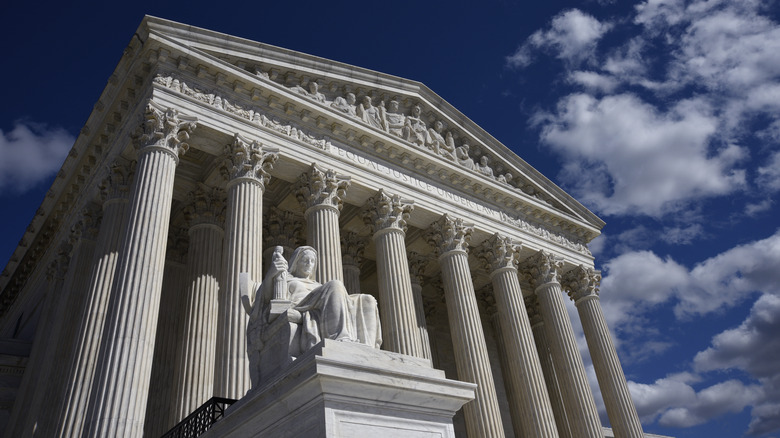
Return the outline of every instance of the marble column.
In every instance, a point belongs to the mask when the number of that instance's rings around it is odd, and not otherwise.
[[[179,347],[176,372],[178,418],[182,419],[194,411],[213,396],[217,321],[224,232],[223,228],[225,204],[222,190],[201,186],[190,194],[190,203],[184,211],[189,227],[189,248],[187,262],[188,288],[184,307],[182,341]]]
[[[478,293],[478,301],[480,306],[484,309],[484,313],[490,318],[490,323],[494,333],[496,342],[500,368],[503,381],[506,398],[509,406],[509,415],[511,420],[512,428],[515,437],[525,437],[519,416],[514,414],[515,411],[519,411],[520,402],[519,395],[513,391],[510,361],[514,359],[509,357],[507,352],[504,346],[506,342],[502,331],[500,318],[493,295],[492,290]]]
[[[341,238],[342,258],[344,274],[344,284],[347,290],[351,294],[361,294],[360,277],[360,266],[362,262],[367,238],[352,232],[341,233]]]
[[[163,287],[159,312],[166,317],[158,318],[158,322],[151,379],[144,432],[144,436],[156,437],[161,436],[180,421],[177,409],[177,402],[182,396],[176,392],[175,371],[181,367],[177,360],[179,346],[182,342],[184,305],[187,291],[187,268],[186,263],[189,238],[187,230],[183,228],[176,228],[169,231],[163,280]]]
[[[420,333],[423,351],[423,357],[430,360],[433,365],[433,358],[431,344],[427,326],[424,302],[422,294],[423,284],[423,277],[425,268],[429,262],[429,258],[418,253],[409,251],[408,255],[409,269],[417,323]]]
[[[139,155],[129,208],[129,217],[120,252],[115,281],[111,294],[97,367],[98,372],[92,392],[87,418],[88,428],[85,435],[93,437],[114,436],[142,436],[159,308],[175,171],[179,158],[189,147],[185,142],[196,125],[196,118],[180,115],[176,109],[164,109],[151,100],[147,107],[141,131],[136,138]]]
[[[538,354],[553,412],[558,432],[560,438],[575,438],[570,429],[561,392],[555,371],[552,357],[549,350],[546,331],[536,295],[530,295],[524,299],[532,330],[537,352]]]
[[[37,427],[38,412],[31,409],[38,389],[45,389],[46,381],[41,378],[48,370],[51,365],[49,346],[50,334],[55,332],[54,319],[61,302],[61,292],[71,261],[73,242],[70,236],[61,242],[46,269],[46,289],[43,295],[41,313],[26,368],[7,424],[5,436],[9,438],[27,436],[31,436]]]
[[[103,212],[100,229],[98,233],[89,282],[86,292],[84,310],[80,312],[78,321],[74,321],[73,325],[78,327],[72,355],[67,368],[64,397],[55,435],[61,437],[80,436],[83,429],[90,391],[94,380],[96,361],[102,339],[105,317],[115,273],[122,234],[127,222],[128,201],[131,177],[134,171],[135,163],[116,162],[108,169],[108,175],[101,185],[101,192],[103,199]]]
[[[396,195],[388,195],[381,189],[367,201],[362,213],[364,221],[372,230],[376,251],[376,260],[378,281],[379,301],[381,308],[380,316],[383,336],[383,348],[389,351],[419,357],[424,357],[408,266],[408,261],[405,244],[406,221],[413,208],[413,203]]]
[[[343,199],[351,179],[337,175],[334,170],[324,170],[313,164],[307,171],[301,175],[295,187],[296,196],[304,211],[304,215],[307,225],[307,244],[313,247],[318,253],[318,262],[316,268],[315,279],[323,284],[331,280],[338,280],[343,281],[343,271],[340,241],[339,217]]]
[[[505,376],[509,382],[516,403],[512,407],[512,417],[516,418],[523,431],[522,436],[545,437],[558,437],[557,431],[539,360],[534,347],[533,336],[524,303],[516,266],[519,247],[508,238],[495,233],[478,249],[477,256],[490,276],[500,324],[501,336],[505,352],[508,357],[509,371]]]
[[[541,251],[523,262],[536,293],[547,332],[547,336],[566,411],[571,429],[580,437],[603,438],[602,428],[591,389],[588,382],[583,362],[576,343],[573,330],[564,305],[561,286],[559,282],[559,273],[563,263],[560,258],[546,252]]]
[[[625,377],[601,307],[598,291],[601,276],[599,272],[581,265],[567,273],[564,277],[563,283],[578,310],[589,350],[611,426],[616,437],[639,438],[644,436],[635,406],[631,397]]]
[[[469,266],[467,250],[473,227],[464,223],[461,219],[454,219],[445,214],[437,221],[433,223],[425,235],[426,239],[437,251],[442,271],[442,278],[458,376],[460,380],[477,384],[474,401],[467,403],[463,409],[469,438],[496,437],[505,437],[485,340]]]
[[[52,356],[44,360],[53,365],[48,375],[40,375],[40,381],[47,383],[40,386],[36,393],[36,398],[30,412],[38,412],[36,432],[42,436],[53,436],[57,427],[57,423],[65,394],[68,370],[68,366],[57,366],[57,364],[70,364],[77,335],[78,325],[71,323],[71,319],[79,320],[85,304],[84,299],[87,294],[101,213],[98,206],[91,204],[81,211],[80,217],[73,228],[79,240],[74,243],[72,272],[69,273],[61,291],[61,305],[53,322],[54,332],[50,334],[48,349]]]
[[[248,318],[240,302],[239,273],[247,273],[256,281],[262,280],[262,215],[263,211],[262,204],[265,187],[270,178],[269,172],[278,158],[278,150],[264,146],[257,141],[251,142],[236,134],[232,143],[226,147],[226,166],[223,172],[227,180],[227,211],[223,257],[224,261],[222,273],[224,280],[219,299],[219,309],[215,371],[214,395],[239,400],[251,386],[245,334]]]

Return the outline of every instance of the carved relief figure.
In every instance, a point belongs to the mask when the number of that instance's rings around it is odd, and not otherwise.
[[[254,303],[250,303],[249,292],[242,289],[241,301],[249,316],[247,331],[247,340],[251,371],[254,385],[260,356],[259,352],[263,349],[262,333],[270,323],[269,316],[272,300],[279,300],[289,302],[291,306],[287,311],[300,326],[298,330],[300,344],[297,350],[303,353],[326,338],[340,341],[360,343],[376,348],[381,346],[381,329],[376,300],[372,296],[364,294],[348,294],[344,285],[339,279],[322,284],[314,280],[318,252],[310,246],[300,246],[291,255],[289,266],[278,247],[272,257],[271,264],[262,283],[254,292]]]
[[[337,97],[330,106],[341,111],[353,117],[357,117],[356,110],[356,98],[354,94],[350,92],[346,94],[346,98],[342,97]]]
[[[480,162],[477,166],[477,170],[484,175],[493,178],[494,176],[493,170],[489,164],[489,160],[488,156],[484,155],[480,158]]]
[[[399,112],[399,103],[395,100],[391,100],[389,103],[389,109],[385,111],[383,107],[379,109],[385,114],[382,114],[382,119],[384,123],[384,130],[399,137],[403,137],[403,130],[406,118],[406,116]]]
[[[443,122],[438,120],[434,123],[434,127],[428,130],[434,152],[444,157],[454,161],[455,159],[455,150],[454,141],[452,135],[448,132],[446,140],[442,135],[443,127]]]
[[[419,105],[415,105],[412,110],[412,114],[406,118],[404,133],[407,141],[414,143],[420,146],[430,145],[431,141],[425,122],[421,118],[421,109]]]
[[[366,123],[375,128],[384,129],[383,123],[380,118],[380,110],[372,104],[372,100],[370,96],[364,96],[361,103],[357,108],[357,116]]]
[[[319,92],[319,84],[315,81],[311,81],[308,85],[308,91],[299,85],[293,87],[293,90],[310,98],[318,102],[325,103],[326,99],[325,95]]]
[[[473,160],[469,155],[469,146],[467,143],[463,143],[461,146],[456,149],[456,157],[458,162],[461,166],[465,167],[470,170],[475,170],[475,164]]]

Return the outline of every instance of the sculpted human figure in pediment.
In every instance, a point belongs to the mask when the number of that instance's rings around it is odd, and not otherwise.
[[[379,129],[384,129],[384,125],[381,120],[380,116],[381,116],[379,108],[378,108],[372,104],[372,100],[370,96],[364,96],[361,102],[357,108],[357,116],[364,122],[373,127]]]
[[[493,170],[490,166],[489,161],[490,161],[488,155],[484,155],[480,158],[480,162],[477,166],[477,170],[484,175],[494,179],[494,174]]]
[[[455,150],[454,141],[451,133],[447,132],[447,136],[446,140],[442,134],[444,125],[439,119],[434,123],[434,127],[429,129],[429,135],[431,139],[431,144],[434,152],[448,159],[455,161]]]
[[[462,145],[456,148],[456,157],[459,164],[464,167],[470,170],[475,170],[475,165],[474,160],[470,157],[469,152],[470,145],[464,142]]]
[[[356,108],[356,97],[354,93],[348,92],[345,97],[337,97],[330,106],[345,113],[353,117],[357,117]]]
[[[405,140],[416,144],[419,146],[428,146],[431,142],[430,136],[427,129],[426,123],[422,120],[421,115],[422,110],[419,105],[415,105],[412,110],[412,114],[406,118]]]
[[[405,115],[399,112],[399,103],[395,100],[391,100],[388,105],[388,109],[384,111],[384,107],[380,107],[380,110],[384,112],[382,119],[384,123],[384,130],[387,132],[402,138],[406,117]]]

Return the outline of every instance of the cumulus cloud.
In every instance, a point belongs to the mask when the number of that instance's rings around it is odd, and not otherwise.
[[[635,215],[642,214],[657,217],[680,208],[685,202],[705,197],[731,193],[745,184],[745,172],[735,166],[747,155],[745,149],[732,144],[713,150],[709,142],[719,123],[707,103],[695,100],[681,101],[667,112],[662,112],[631,94],[622,94],[598,99],[587,94],[575,93],[561,100],[555,112],[536,116],[535,123],[541,127],[541,140],[563,156],[565,161],[560,177],[585,203],[605,214]]]
[[[662,258],[650,251],[633,251],[624,253],[606,262],[603,267],[603,279],[600,287],[605,318],[619,339],[631,342],[620,342],[629,360],[641,360],[669,346],[669,341],[659,337],[658,329],[647,323],[647,314],[663,305],[671,306],[677,318],[684,319],[707,314],[736,305],[755,293],[768,293],[780,295],[780,271],[776,270],[780,263],[780,230],[770,237],[735,247],[699,263],[690,269],[678,263],[670,257]]]
[[[572,9],[561,13],[554,17],[549,28],[545,30],[540,30],[534,33],[517,49],[515,53],[507,58],[508,65],[515,67],[526,67],[532,63],[537,52],[542,51],[552,52],[558,58],[568,64],[575,65],[592,58],[599,40],[610,28],[610,24],[601,22],[592,16],[577,9]]]
[[[726,413],[737,413],[749,408],[751,412],[751,420],[747,430],[748,435],[759,436],[780,430],[780,339],[777,335],[780,331],[780,296],[768,293],[762,295],[753,305],[750,315],[738,327],[727,330],[713,337],[710,347],[698,353],[693,360],[693,372],[672,374],[649,384],[629,382],[629,388],[643,423],[657,422],[662,425],[672,427],[688,427],[704,423]],[[699,390],[695,389],[707,373],[727,371],[741,370],[753,383],[732,379],[707,386]]]
[[[76,139],[62,128],[50,128],[43,125],[21,122],[17,122],[12,130],[6,133],[0,130],[0,193],[8,193],[17,194],[22,193],[54,174],[60,167],[64,159]]]
[[[757,169],[758,176],[756,182],[759,187],[769,192],[773,192],[780,191],[780,151],[775,151],[767,161],[766,165],[762,166]]]

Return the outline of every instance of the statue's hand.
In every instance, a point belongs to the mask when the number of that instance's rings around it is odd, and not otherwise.
[[[280,257],[272,261],[271,269],[274,271],[272,275],[274,278],[284,272],[287,272],[288,266],[288,262],[282,257]]]

